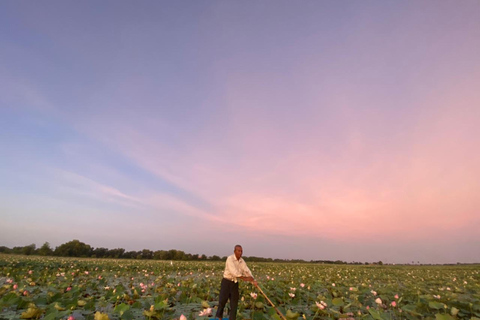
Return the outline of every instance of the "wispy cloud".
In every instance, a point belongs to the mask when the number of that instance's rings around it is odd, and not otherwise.
[[[81,195],[107,202],[119,204],[123,206],[134,207],[141,207],[145,205],[140,198],[134,196],[128,195],[113,187],[99,183],[89,178],[80,175],[76,173],[62,170],[56,170],[59,178],[58,185],[61,191],[73,194],[74,195]]]

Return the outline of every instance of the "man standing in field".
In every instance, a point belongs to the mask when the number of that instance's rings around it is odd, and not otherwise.
[[[239,290],[238,279],[251,282],[257,287],[257,282],[255,281],[251,272],[242,258],[243,250],[239,244],[234,247],[234,253],[227,258],[225,268],[221,285],[218,308],[216,314],[216,318],[222,319],[224,308],[228,299],[230,299],[230,320],[236,320],[236,316],[239,297]]]

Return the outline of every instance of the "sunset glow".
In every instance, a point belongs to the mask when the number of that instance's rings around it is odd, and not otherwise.
[[[225,256],[231,253],[234,244],[242,243],[245,256],[317,260],[447,263],[480,261],[480,3],[475,1],[327,2],[129,2],[14,2],[0,3],[0,244],[10,247],[48,242],[54,246],[76,238],[95,247],[142,249],[176,249],[191,253]]]

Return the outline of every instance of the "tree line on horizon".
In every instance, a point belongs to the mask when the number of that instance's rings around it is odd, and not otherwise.
[[[0,253],[11,254],[46,256],[73,257],[94,258],[129,259],[154,260],[213,261],[225,261],[227,256],[220,257],[216,255],[210,256],[203,254],[192,254],[179,250],[174,249],[166,250],[159,250],[153,251],[148,249],[144,249],[140,251],[127,251],[122,248],[109,249],[102,247],[95,248],[78,240],[73,240],[57,246],[54,250],[47,241],[38,249],[34,243],[26,246],[18,246],[11,248],[4,246],[0,246]],[[300,259],[277,259],[251,256],[243,258],[253,262],[279,262],[302,263],[348,264],[344,261],[316,260],[307,261]],[[360,262],[347,263],[350,264],[364,264]],[[382,264],[381,261],[375,264]]]

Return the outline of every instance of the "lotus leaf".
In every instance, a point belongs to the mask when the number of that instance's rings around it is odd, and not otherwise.
[[[0,255],[0,271],[5,277],[0,280],[0,318],[17,319],[31,307],[31,302],[47,311],[36,316],[44,320],[64,320],[71,314],[77,319],[93,319],[96,311],[115,314],[115,319],[140,319],[146,317],[145,310],[158,320],[178,319],[180,313],[190,318],[206,307],[215,307],[218,300],[219,286],[224,266],[224,262],[210,262],[178,261],[173,264],[164,261],[91,259]],[[447,315],[457,320],[480,320],[480,273],[478,265],[438,266],[403,266],[329,265],[297,263],[248,263],[266,294],[282,313],[299,314],[309,320],[354,318],[363,319],[429,319],[452,320]],[[274,309],[268,306],[263,296],[259,295],[255,301],[249,295],[256,289],[243,281],[238,289],[245,302],[239,305],[239,318],[280,320]],[[325,309],[318,309],[317,303],[325,302]],[[259,309],[255,302],[263,302],[263,307]],[[374,301],[381,297],[381,306]],[[296,297],[292,298],[287,293],[294,293]],[[34,271],[32,275],[27,275],[30,269]],[[34,288],[28,285],[35,281]]]
[[[343,306],[344,304],[344,302],[342,298],[336,298],[332,299],[332,304],[335,306]]]
[[[45,311],[41,309],[35,306],[36,305],[30,305],[27,310],[21,314],[21,319],[26,319],[39,318],[43,313]]]
[[[372,308],[371,308],[368,310],[371,316],[376,320],[382,320],[382,318],[378,310],[376,310]]]
[[[286,316],[287,319],[291,320],[295,320],[301,315],[297,312],[293,312],[292,310],[288,309],[285,316]]]
[[[55,303],[54,308],[59,311],[62,311],[67,310],[65,308],[60,306],[58,303],[59,302]]]
[[[102,312],[98,311],[95,313],[94,320],[110,320],[108,314],[104,313],[100,313]]]
[[[453,320],[455,319],[451,316],[447,314],[441,314],[437,313],[435,316],[436,320]]]
[[[442,309],[446,306],[444,304],[436,301],[429,301],[429,303],[428,304],[430,308],[435,309]]]

